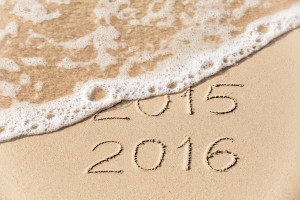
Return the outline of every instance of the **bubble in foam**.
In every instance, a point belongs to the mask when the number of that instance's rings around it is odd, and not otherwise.
[[[260,33],[267,33],[269,29],[267,25],[260,25],[257,27],[257,31]]]
[[[88,99],[91,101],[98,101],[105,97],[106,96],[106,92],[103,88],[96,86],[96,87],[92,89],[90,95],[89,93]]]
[[[152,94],[156,91],[155,88],[156,87],[151,87],[147,90]]]
[[[4,127],[0,127],[0,134],[4,131]]]

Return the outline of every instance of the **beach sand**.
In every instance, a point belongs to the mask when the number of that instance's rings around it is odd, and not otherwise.
[[[110,111],[99,114],[96,121],[92,118],[54,133],[24,138],[0,144],[0,200],[47,199],[159,199],[242,199],[291,200],[300,198],[300,145],[300,122],[300,80],[299,76],[300,70],[300,30],[297,29],[275,41],[262,50],[235,66],[231,67],[193,87],[191,93],[170,95],[169,100],[167,96],[136,102],[127,102]],[[112,156],[114,157],[105,161],[100,161]],[[176,148],[183,144],[182,148]]]

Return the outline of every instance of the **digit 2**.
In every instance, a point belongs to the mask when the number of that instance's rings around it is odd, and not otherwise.
[[[100,165],[105,162],[110,162],[108,161],[120,155],[123,150],[123,146],[119,142],[115,141],[105,141],[98,144],[93,147],[92,151],[95,151],[98,147],[102,145],[111,143],[119,145],[118,146],[118,150],[113,154],[107,157],[106,158],[99,161],[91,166],[87,171],[88,174],[105,173],[121,173],[124,171],[122,170],[108,170],[94,171],[93,169],[99,165]]]

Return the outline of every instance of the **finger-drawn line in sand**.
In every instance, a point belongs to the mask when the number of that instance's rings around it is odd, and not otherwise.
[[[192,156],[192,148],[193,142],[192,144],[191,139],[190,137],[186,137],[186,139],[176,148],[178,149],[182,148],[187,145],[188,149],[186,157],[185,168],[186,172],[187,171],[191,170]]]
[[[130,118],[128,117],[105,117],[107,118],[103,118],[95,119],[95,121],[110,120],[119,120],[117,119],[122,120],[130,120]]]
[[[194,91],[191,86],[190,88],[183,93],[184,94],[180,96],[183,97],[188,97],[188,104],[189,108],[188,109],[188,113],[189,115],[193,115],[194,113],[193,103],[192,94]]]
[[[238,103],[236,99],[232,97],[224,95],[220,95],[212,96],[213,88],[216,87],[222,87],[226,86],[237,87],[244,87],[244,85],[242,84],[217,84],[210,86],[209,92],[206,96],[206,101],[208,101],[214,99],[227,99],[231,100],[233,103],[233,107],[225,111],[210,111],[211,113],[218,114],[228,114],[234,112],[238,107]],[[137,109],[142,113],[147,116],[151,117],[155,116],[159,116],[165,113],[168,108],[171,101],[170,95],[166,95],[166,101],[164,105],[161,110],[156,113],[152,114],[145,111],[143,109],[141,105],[141,100],[137,100],[136,103]],[[94,121],[113,120],[129,120],[132,118],[125,116],[127,117],[106,117],[98,118],[99,115],[105,111],[109,109],[113,109],[116,110],[117,108],[122,102],[119,102],[118,104],[114,106],[101,111],[94,115],[93,118]],[[193,93],[194,91],[192,87],[191,87],[185,91],[181,96],[182,97],[188,97],[188,113],[189,115],[193,115],[195,113],[193,103]],[[129,106],[131,105],[130,103]]]
[[[121,154],[122,150],[123,152],[123,147],[120,142],[116,141],[105,141],[98,144],[93,147],[92,151],[95,151],[98,147],[102,145],[111,143],[113,144],[117,144],[118,146],[118,150],[116,152],[104,159],[99,161],[91,166],[87,171],[88,174],[94,173],[92,174],[101,173],[121,173],[124,171],[122,170],[107,170],[93,171],[93,169],[99,165],[100,165],[105,162],[109,162],[112,159],[116,157]]]
[[[166,150],[167,146],[159,140],[153,139],[147,139],[143,140],[136,145],[134,149],[133,156],[134,165],[141,169],[145,171],[152,171],[156,170],[161,167],[165,157],[167,151]],[[238,160],[240,159],[238,155],[229,150],[214,150],[219,143],[223,141],[229,141],[234,142],[233,138],[224,137],[217,140],[211,144],[206,152],[205,162],[209,168],[215,171],[220,172],[226,172],[237,164]],[[147,145],[145,144],[150,143],[159,145],[161,150],[159,158],[155,166],[148,168],[144,167],[138,162],[138,158],[139,150],[142,145]],[[120,142],[116,141],[105,141],[98,144],[93,147],[92,151],[94,151],[100,146],[105,144],[109,144],[109,143],[118,145],[118,150],[114,153],[106,158],[99,161],[88,168],[87,173],[89,174],[112,173],[122,173],[124,170],[103,170],[97,171],[93,169],[103,163],[108,162],[112,159],[120,155],[123,150],[123,147]],[[190,137],[186,137],[184,141],[176,149],[185,148],[186,152],[184,162],[184,167],[185,171],[191,171],[193,144]],[[210,160],[224,154],[230,155],[232,160],[227,166],[219,168],[214,167]]]
[[[238,155],[228,150],[217,150],[213,152],[212,152],[213,150],[220,142],[225,141],[229,141],[234,142],[234,139],[232,138],[223,137],[225,138],[221,138],[214,142],[209,148],[206,154],[205,162],[206,162],[210,169],[211,169],[218,172],[223,172],[227,171],[231,168],[235,166],[240,158],[239,157]],[[210,159],[214,158],[219,155],[221,155],[222,154],[227,154],[232,155],[233,161],[232,159],[232,163],[225,167],[220,169],[217,169],[212,166],[210,162]]]
[[[137,167],[143,170],[152,171],[158,169],[160,167],[161,167],[163,161],[166,153],[166,147],[168,147],[161,142],[161,141],[153,139],[147,139],[149,140],[144,140],[137,144],[135,149],[134,152],[134,162]],[[138,162],[138,155],[139,149],[141,146],[146,144],[147,143],[155,143],[160,145],[161,147],[161,155],[158,162],[154,167],[150,168],[146,168],[141,166]]]
[[[206,97],[206,101],[208,101],[212,99],[217,99],[221,98],[222,99],[230,99],[233,103],[233,107],[231,109],[224,111],[210,111],[211,113],[218,114],[226,114],[234,112],[238,107],[238,103],[236,99],[235,98],[224,95],[220,95],[212,96],[211,95],[213,91],[213,87],[231,86],[236,87],[244,87],[244,85],[242,84],[216,84],[211,86],[209,91]]]
[[[107,109],[115,108],[122,103],[123,103],[122,101],[112,107],[110,107],[99,112],[93,116],[93,120],[96,121],[111,120],[130,120],[130,118],[128,117],[108,117],[98,118],[99,115],[103,112],[109,110]]]
[[[136,104],[139,111],[148,116],[159,116],[166,112],[167,108],[168,109],[170,102],[171,102],[170,97],[169,95],[166,95],[167,100],[166,101],[165,105],[163,107],[158,113],[154,114],[150,114],[144,111],[142,108],[140,104],[140,100],[135,101],[137,102]]]

